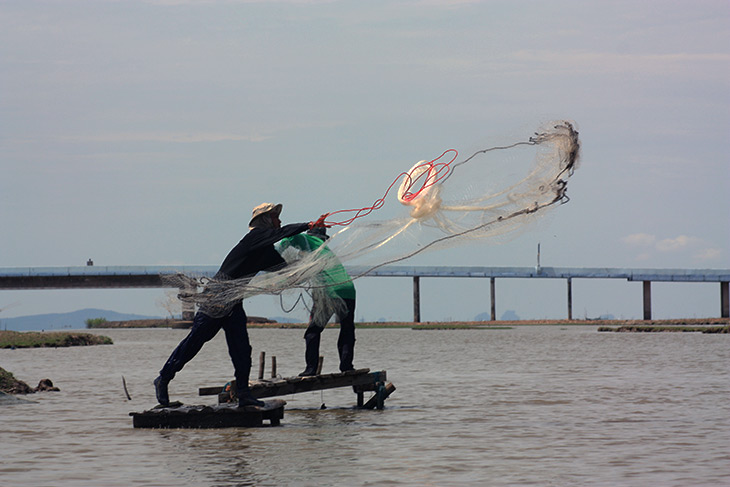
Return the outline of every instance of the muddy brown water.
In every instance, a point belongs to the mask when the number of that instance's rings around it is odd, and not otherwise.
[[[454,330],[358,329],[355,366],[385,371],[397,388],[382,411],[354,411],[355,395],[348,388],[288,396],[282,427],[205,430],[134,430],[129,412],[145,410],[155,404],[152,382],[161,365],[187,331],[168,329],[124,329],[91,331],[112,337],[115,345],[50,349],[0,350],[0,365],[30,384],[48,377],[62,390],[25,396],[30,402],[5,402],[0,405],[0,481],[3,485],[106,486],[388,485],[601,486],[730,486],[730,336],[693,333],[636,334],[598,333],[595,326],[532,326],[501,330]],[[230,381],[232,372],[222,332],[170,384],[171,399],[190,404],[214,403],[215,398],[197,396],[198,388]],[[276,356],[279,374],[294,375],[303,369],[303,329],[251,329],[255,376],[260,350]],[[324,372],[336,371],[336,329],[323,333]],[[124,375],[132,400],[127,401],[121,381]]]

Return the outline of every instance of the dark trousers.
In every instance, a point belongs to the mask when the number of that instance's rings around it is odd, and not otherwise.
[[[180,342],[167,361],[160,372],[161,379],[169,382],[200,350],[204,344],[213,338],[222,327],[225,332],[229,354],[234,366],[238,392],[248,388],[248,380],[251,367],[251,348],[247,331],[247,317],[241,303],[238,303],[228,315],[218,318],[213,318],[200,311],[195,314],[192,328],[187,337]]]
[[[343,312],[337,313],[337,317],[340,324],[340,331],[337,344],[340,362],[339,367],[341,371],[352,370],[353,366],[355,338],[355,329],[354,322],[356,301],[353,299],[343,299],[346,307]],[[323,323],[315,323],[314,318],[317,305],[315,301],[310,317],[309,325],[305,332],[304,338],[306,345],[305,357],[306,363],[306,368],[310,370],[316,370],[318,365],[320,342],[321,334],[325,327],[327,322],[331,316],[327,316]]]

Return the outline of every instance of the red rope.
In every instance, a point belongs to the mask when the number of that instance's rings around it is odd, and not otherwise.
[[[374,211],[380,209],[384,205],[387,195],[400,179],[404,176],[409,181],[403,193],[402,199],[407,202],[411,202],[420,196],[427,189],[444,179],[449,173],[451,169],[450,166],[459,154],[455,149],[448,149],[435,159],[416,166],[409,171],[400,173],[387,188],[383,197],[378,199],[370,206],[358,209],[338,210],[327,214],[327,217],[343,213],[350,214],[354,213],[354,215],[343,220],[335,221],[327,218],[324,223],[328,226],[336,225],[345,226],[349,225],[357,219],[368,215]],[[453,153],[453,157],[447,162],[437,162],[449,153]],[[410,175],[420,168],[429,168],[414,178]],[[422,181],[420,188],[413,193],[413,189],[418,181]]]

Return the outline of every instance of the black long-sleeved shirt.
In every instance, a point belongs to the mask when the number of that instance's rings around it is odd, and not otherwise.
[[[279,229],[258,227],[253,227],[228,254],[216,275],[217,279],[238,279],[244,277],[250,277],[261,271],[279,267],[285,265],[285,261],[274,248],[273,244],[284,238],[296,235],[310,228],[308,223],[287,224]]]

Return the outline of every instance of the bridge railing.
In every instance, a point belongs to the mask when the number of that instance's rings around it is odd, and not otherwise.
[[[496,321],[496,298],[495,283],[497,278],[520,278],[565,279],[567,283],[567,305],[568,319],[572,319],[572,279],[623,279],[643,282],[643,316],[645,320],[651,320],[651,282],[720,282],[720,313],[723,318],[730,317],[730,299],[728,289],[730,278],[730,269],[652,269],[606,268],[534,267],[423,266],[386,266],[375,268],[350,266],[346,268],[352,276],[371,277],[411,277],[413,281],[413,305],[415,322],[420,322],[420,279],[427,277],[472,278],[490,278],[491,319]],[[180,273],[197,277],[212,277],[219,268],[215,266],[74,266],[70,267],[0,267],[0,290],[91,288],[136,288],[143,287],[156,288],[171,287],[162,277]],[[183,313],[189,316],[192,311],[186,308]]]

